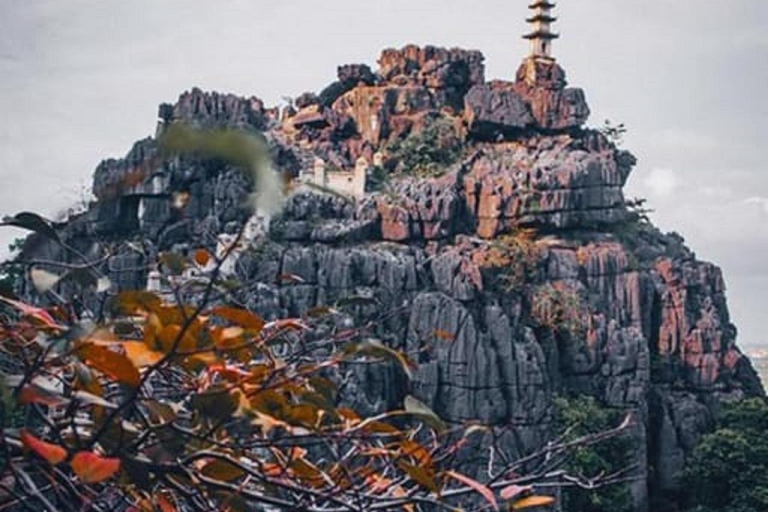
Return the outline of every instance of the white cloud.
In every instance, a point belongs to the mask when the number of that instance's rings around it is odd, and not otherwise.
[[[755,196],[743,200],[744,204],[756,205],[762,209],[768,215],[768,198]]]
[[[674,194],[678,187],[679,181],[674,170],[666,168],[653,168],[643,182],[643,184],[653,198],[667,198]]]

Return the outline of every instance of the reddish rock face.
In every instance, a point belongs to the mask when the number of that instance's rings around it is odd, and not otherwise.
[[[640,512],[649,489],[678,489],[677,474],[701,435],[706,432],[721,401],[764,393],[748,360],[739,352],[725,300],[725,286],[719,268],[697,260],[679,236],[663,234],[628,209],[621,192],[635,161],[598,132],[583,127],[589,113],[582,90],[566,88],[565,72],[552,61],[525,60],[514,82],[484,83],[482,57],[478,52],[412,47],[382,52],[378,73],[363,65],[341,66],[335,83],[318,95],[305,94],[279,116],[258,100],[192,90],[161,110],[161,119],[204,127],[237,127],[262,130],[272,148],[277,169],[295,176],[311,170],[317,157],[334,166],[350,169],[361,155],[384,166],[390,142],[421,132],[430,117],[456,122],[464,154],[434,177],[392,175],[381,189],[356,202],[337,195],[299,192],[289,197],[281,215],[273,219],[268,242],[259,252],[245,252],[238,264],[244,284],[238,300],[267,318],[297,315],[360,293],[376,298],[377,305],[343,312],[345,323],[370,326],[378,338],[407,353],[419,364],[411,383],[378,366],[345,376],[350,385],[342,399],[368,415],[401,404],[403,392],[415,393],[445,419],[513,426],[516,435],[508,440],[511,454],[525,452],[548,439],[554,393],[592,394],[606,404],[633,412],[638,420],[633,431],[639,468],[655,467],[632,486]],[[124,159],[103,161],[94,175],[95,206],[62,229],[62,239],[97,254],[102,238],[142,240],[148,254],[202,247],[221,233],[236,230],[248,217],[240,206],[253,189],[236,168],[198,158],[161,159],[152,138],[138,142]],[[519,280],[503,281],[504,273],[519,270],[520,256],[489,267],[490,254],[521,232],[520,227],[534,230],[534,261]],[[105,270],[120,289],[144,287],[147,256],[115,244],[119,251]],[[39,245],[39,259],[64,258],[58,245]],[[173,209],[172,198],[181,193],[189,199],[184,209]],[[279,275],[300,275],[302,283],[280,284]],[[546,314],[567,318],[547,325]],[[435,332],[448,333],[449,340],[436,338]],[[554,315],[559,304],[569,309]]]

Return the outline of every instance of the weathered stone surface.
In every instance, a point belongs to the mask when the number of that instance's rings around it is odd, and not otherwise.
[[[260,130],[265,128],[268,120],[267,115],[263,102],[256,97],[242,98],[232,94],[206,93],[196,87],[190,91],[183,93],[173,108],[172,121],[179,121],[198,126],[208,128],[224,126]]]
[[[435,89],[453,88],[465,92],[474,85],[484,83],[484,57],[480,52],[457,49],[447,49],[428,46],[423,48],[413,45],[409,45],[400,50],[390,49],[384,50],[379,59],[379,69],[378,73],[384,81],[401,85],[417,85]]]
[[[286,109],[282,123],[260,101],[193,90],[160,111],[164,123],[184,122],[203,127],[226,126],[265,131],[278,170],[295,177],[312,170],[316,158],[346,170],[361,157],[382,163],[391,142],[422,131],[426,119],[439,115],[468,123],[467,150],[460,161],[431,178],[391,175],[381,190],[358,201],[297,186],[263,237],[242,253],[232,273],[243,283],[237,294],[243,304],[269,319],[305,314],[315,306],[338,306],[338,328],[365,327],[367,334],[407,353],[417,366],[411,383],[394,367],[364,364],[338,376],[343,385],[342,399],[365,415],[400,406],[404,395],[414,393],[448,421],[480,420],[496,426],[513,426],[504,436],[511,454],[523,454],[549,439],[553,394],[590,394],[611,407],[632,413],[640,477],[632,486],[637,511],[645,510],[648,492],[676,491],[679,470],[723,402],[764,393],[749,360],[740,353],[726,304],[724,279],[716,266],[698,261],[678,235],[663,235],[627,210],[622,190],[635,161],[599,133],[581,128],[589,113],[581,90],[566,88],[565,72],[553,63],[525,61],[515,82],[484,83],[482,57],[478,52],[411,47],[383,52],[377,75],[364,65],[341,66],[337,81],[319,95],[305,94],[296,101],[298,111]],[[242,207],[252,185],[241,172],[220,162],[190,157],[160,158],[153,138],[138,142],[125,158],[101,163],[94,176],[95,205],[61,228],[61,238],[94,260],[113,254],[103,268],[118,289],[143,288],[161,250],[186,254],[201,246],[214,250],[218,235],[236,232],[251,215]],[[518,283],[499,279],[522,263],[516,259],[490,269],[488,256],[523,227],[535,228],[535,263]],[[549,325],[533,312],[538,290],[547,288],[567,294],[580,325]],[[67,260],[60,246],[33,238],[23,252],[32,259]],[[348,297],[366,298],[359,305],[343,306]],[[480,435],[466,449],[482,447]]]
[[[583,226],[610,225],[620,221],[625,217],[622,189],[629,171],[616,160],[614,149],[592,150],[586,147],[583,139],[575,139],[568,135],[529,140],[522,143],[498,144],[481,148],[468,164],[468,171],[462,180],[468,209],[474,213],[477,223],[477,232],[481,237],[491,238],[515,225],[529,225],[562,229]]]
[[[524,98],[510,88],[494,86],[494,84],[483,84],[474,86],[465,97],[465,116],[468,122],[470,132],[473,136],[485,140],[494,140],[506,138],[533,126],[535,121]]]

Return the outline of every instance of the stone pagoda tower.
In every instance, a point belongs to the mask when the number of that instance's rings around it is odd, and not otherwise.
[[[522,37],[529,40],[531,44],[531,49],[530,58],[553,60],[551,48],[553,40],[560,37],[551,31],[551,23],[555,22],[556,18],[551,15],[551,11],[556,5],[546,0],[538,0],[528,6],[533,12],[533,16],[526,20],[532,27],[531,32]]]

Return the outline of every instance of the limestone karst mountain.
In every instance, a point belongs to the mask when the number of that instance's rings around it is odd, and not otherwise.
[[[486,82],[482,55],[475,51],[412,46],[382,52],[377,71],[363,65],[340,66],[337,80],[318,94],[306,93],[285,109],[267,108],[261,100],[192,89],[171,105],[161,105],[159,134],[177,122],[205,128],[230,127],[265,134],[277,172],[314,183],[317,167],[354,180],[354,168],[366,161],[368,193],[356,198],[297,185],[263,235],[257,231],[230,271],[241,284],[237,295],[249,308],[268,318],[296,315],[352,297],[368,297],[349,311],[349,321],[361,326],[385,310],[391,314],[371,327],[379,338],[418,362],[411,391],[394,370],[357,369],[345,399],[366,412],[397,406],[407,391],[413,392],[447,421],[474,421],[515,426],[509,450],[521,453],[548,439],[553,399],[557,394],[588,394],[613,408],[632,410],[638,419],[633,431],[642,478],[632,485],[637,511],[646,509],[650,497],[677,490],[679,469],[723,401],[764,393],[749,360],[739,351],[727,308],[723,275],[715,265],[697,260],[679,236],[659,233],[624,197],[622,189],[636,160],[599,130],[586,127],[589,111],[583,91],[567,87],[564,71],[555,63],[527,58],[513,82]],[[251,217],[241,205],[253,186],[238,170],[218,160],[161,154],[155,137],[138,141],[125,158],[103,161],[95,171],[93,190],[97,200],[86,213],[61,226],[60,236],[93,260],[111,254],[104,266],[117,289],[147,288],[159,252],[190,254],[200,246],[212,250]],[[57,245],[29,239],[24,257],[68,259]]]

